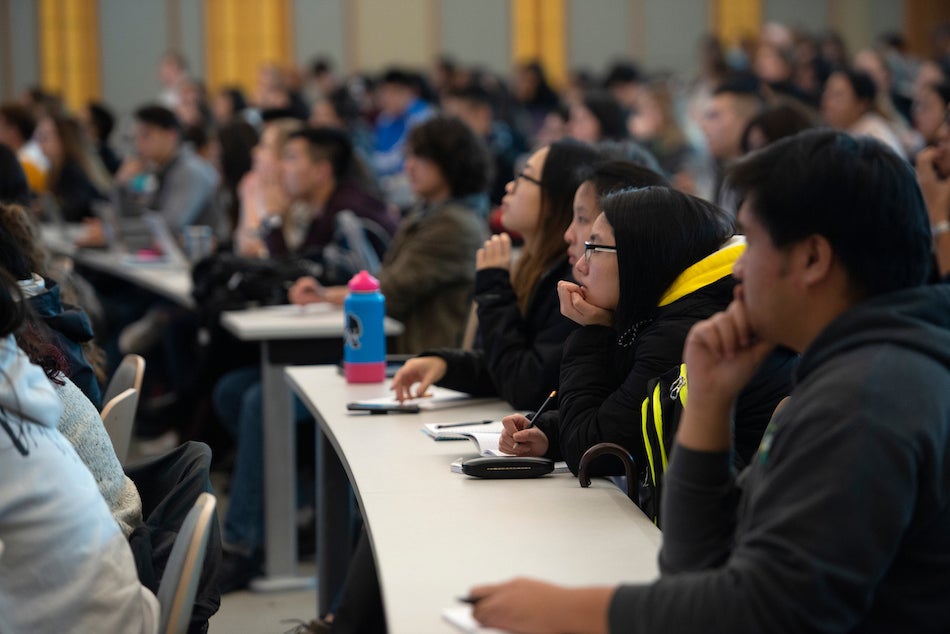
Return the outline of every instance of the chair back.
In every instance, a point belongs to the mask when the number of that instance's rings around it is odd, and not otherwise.
[[[109,403],[114,397],[128,389],[132,388],[136,390],[141,394],[142,385],[145,368],[145,361],[142,356],[135,354],[128,354],[123,359],[110,380],[103,396],[102,402],[105,404]]]
[[[160,606],[160,624],[159,633],[164,634],[184,634],[188,629],[200,577],[214,518],[216,499],[214,495],[206,492],[200,495],[186,517],[176,538],[162,576],[157,596]]]
[[[125,390],[107,402],[103,408],[101,415],[104,425],[120,463],[124,466],[126,464],[139,397],[139,393],[134,387]]]

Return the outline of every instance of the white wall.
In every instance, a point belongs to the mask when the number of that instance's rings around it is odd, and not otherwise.
[[[568,4],[568,25],[569,69],[583,69],[599,74],[604,72],[607,66],[615,60],[629,58],[631,53],[629,26],[632,9],[626,0],[571,0]]]
[[[294,60],[303,65],[319,55],[329,55],[341,70],[376,70],[393,63],[428,67],[435,56],[443,52],[456,57],[460,62],[480,65],[504,74],[510,68],[510,0],[293,0]],[[568,0],[568,66],[601,72],[618,57],[636,57],[647,71],[670,70],[687,79],[695,73],[698,39],[709,30],[711,0]],[[121,112],[129,109],[158,92],[157,68],[159,57],[169,46],[168,0],[100,0],[103,98]],[[853,50],[868,44],[877,33],[901,26],[901,0],[763,0],[763,18],[822,31],[833,19]],[[39,71],[35,4],[30,0],[11,0],[12,86],[15,93],[38,81]],[[204,0],[175,0],[180,8],[178,41],[196,76],[205,75]]]
[[[295,60],[300,65],[308,65],[317,57],[329,57],[337,70],[346,70],[347,64],[345,42],[346,32],[344,0],[294,0],[294,34]]]
[[[506,74],[510,67],[511,52],[510,39],[510,9],[508,0],[441,0],[442,27],[441,51],[465,63],[478,65],[497,73]]]

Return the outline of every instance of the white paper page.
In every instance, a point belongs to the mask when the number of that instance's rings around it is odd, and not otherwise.
[[[461,631],[470,634],[504,634],[503,630],[482,627],[476,622],[472,616],[472,606],[464,606],[447,608],[442,611],[443,619],[457,628]]]

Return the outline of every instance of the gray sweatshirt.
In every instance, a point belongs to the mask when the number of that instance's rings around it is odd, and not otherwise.
[[[808,632],[950,632],[950,287],[942,285],[908,290],[869,300],[845,313],[823,331],[803,356],[789,404],[775,416],[751,465],[735,481],[727,453],[702,453],[675,447],[667,477],[663,511],[664,540],[660,556],[661,579],[651,585],[623,586],[613,595],[609,615],[611,632],[795,633]]]

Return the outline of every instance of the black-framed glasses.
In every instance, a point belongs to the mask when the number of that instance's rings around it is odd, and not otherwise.
[[[519,181],[523,179],[538,186],[538,187],[542,187],[542,182],[538,179],[526,174],[523,170],[517,174],[513,180],[514,184],[513,190],[516,190],[518,185]]]
[[[584,255],[585,262],[589,262],[591,257],[591,253],[595,251],[598,252],[617,253],[617,247],[608,245],[595,244],[585,240],[584,245],[585,248]]]

